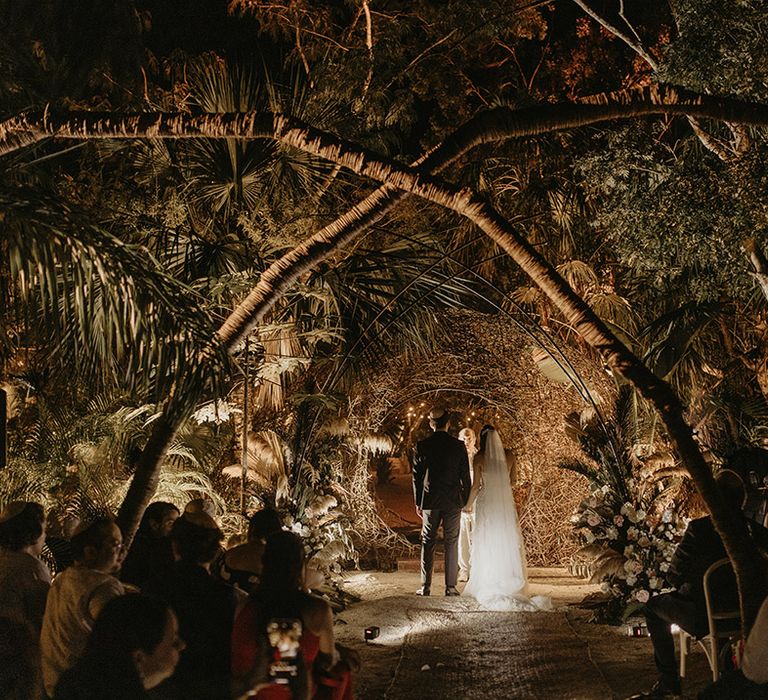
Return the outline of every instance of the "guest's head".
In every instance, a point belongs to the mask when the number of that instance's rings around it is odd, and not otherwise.
[[[182,562],[206,566],[212,562],[220,550],[222,541],[224,536],[214,519],[204,512],[194,513],[186,512],[174,522],[171,535],[175,553]]]
[[[154,687],[173,674],[186,643],[179,638],[178,620],[172,609],[164,601],[140,594],[127,594],[116,598],[107,603],[95,622],[81,663],[93,664],[95,668],[102,667],[105,674],[125,675],[126,685],[134,684],[137,679],[146,690]]]
[[[285,591],[295,591],[302,588],[304,580],[305,552],[303,543],[300,537],[294,533],[287,531],[278,531],[267,538],[262,560],[261,587],[274,592]]]
[[[488,436],[491,432],[495,431],[495,427],[490,424],[485,424],[482,428],[480,432],[480,449],[481,451],[485,449],[486,444]]]
[[[282,525],[279,514],[272,508],[266,507],[251,515],[249,520],[248,535],[248,541],[264,540],[272,534],[282,530]]]
[[[443,408],[437,407],[433,407],[429,413],[429,424],[433,431],[446,430],[450,420],[450,413]]]
[[[149,537],[169,537],[175,520],[180,516],[179,510],[174,504],[162,501],[156,501],[147,506],[142,519],[138,532],[140,534]]]
[[[112,518],[98,518],[88,523],[82,524],[74,533],[70,542],[75,562],[86,567],[101,571],[105,573],[115,573],[119,570],[122,559],[123,540],[121,532]]]
[[[38,503],[22,501],[15,501],[8,504],[0,513],[0,547],[12,551],[26,551],[35,556],[40,556],[45,541],[46,521],[43,507]]]
[[[460,430],[458,435],[458,439],[464,443],[468,453],[473,454],[475,453],[476,443],[476,437],[474,432],[471,428],[465,427]]]
[[[214,504],[210,499],[204,498],[198,498],[189,501],[185,507],[184,512],[186,514],[198,514],[203,513],[208,515],[213,518],[216,516],[216,509]]]
[[[715,480],[725,500],[734,508],[740,510],[744,507],[747,495],[744,483],[740,476],[735,471],[728,469],[723,469],[715,475]]]

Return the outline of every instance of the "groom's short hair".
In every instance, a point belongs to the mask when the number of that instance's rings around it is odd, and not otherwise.
[[[446,427],[449,421],[450,415],[445,409],[434,407],[429,411],[429,421],[433,429],[442,429]]]

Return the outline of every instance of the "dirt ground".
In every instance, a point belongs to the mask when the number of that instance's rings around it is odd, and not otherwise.
[[[434,595],[425,599],[414,594],[420,583],[417,560],[400,560],[397,573],[367,572],[348,574],[346,588],[362,599],[337,616],[336,639],[360,652],[364,666],[356,678],[356,696],[361,699],[417,700],[523,698],[598,700],[610,698],[622,699],[650,688],[656,679],[650,638],[628,637],[625,628],[590,623],[591,611],[579,608],[578,603],[598,588],[570,576],[564,568],[530,569],[531,594],[551,596],[554,612],[490,612],[481,610],[473,599]],[[417,543],[420,523],[414,508],[410,473],[394,473],[389,483],[376,485],[380,515],[389,525]],[[685,698],[693,698],[710,682],[709,668],[702,649],[692,647],[684,686]],[[381,634],[374,641],[364,642],[365,627],[378,626]],[[440,574],[435,572],[433,591],[441,594]]]
[[[517,612],[503,613],[482,611],[472,599],[434,595],[425,599],[413,594],[420,582],[416,572],[374,572],[349,574],[346,588],[362,599],[337,616],[337,640],[360,651],[363,667],[355,680],[358,699],[484,698],[566,698],[583,699],[624,698],[649,688],[655,680],[650,639],[629,637],[623,628],[588,623],[590,613],[574,605],[596,588],[572,578],[564,569],[535,569],[530,571],[533,594],[551,596],[556,610],[552,612]],[[709,669],[703,652],[697,647],[690,652],[684,698],[692,698],[709,683]],[[363,640],[365,627],[379,626],[379,638],[367,643]]]

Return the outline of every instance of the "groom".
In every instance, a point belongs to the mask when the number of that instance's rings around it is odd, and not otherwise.
[[[467,501],[471,486],[468,458],[464,443],[448,434],[449,414],[444,409],[434,408],[429,412],[429,422],[434,434],[416,444],[413,472],[414,495],[417,513],[422,519],[421,548],[421,586],[417,591],[418,595],[429,596],[430,592],[434,557],[438,528],[443,525],[445,556],[445,596],[456,596],[460,594],[456,587],[458,572],[458,542],[462,509]]]

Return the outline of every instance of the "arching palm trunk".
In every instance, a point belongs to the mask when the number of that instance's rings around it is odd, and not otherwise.
[[[0,154],[52,135],[67,138],[206,137],[270,137],[347,167],[357,173],[414,194],[466,216],[498,243],[522,268],[614,370],[628,379],[657,408],[683,461],[703,497],[734,564],[741,594],[745,625],[748,629],[767,590],[766,567],[741,520],[724,503],[685,419],[683,407],[670,387],[646,368],[611,332],[564,280],[502,217],[467,190],[458,191],[424,174],[431,164],[426,161],[418,171],[386,162],[335,137],[280,115],[204,115],[199,117],[149,114],[123,116],[80,113],[57,119],[47,114],[21,115],[0,124]],[[516,112],[502,108],[483,114],[452,135],[435,153],[449,160],[476,144],[614,119],[661,113],[693,115],[753,124],[768,124],[768,107],[700,96],[675,104],[581,105],[542,106]],[[382,214],[377,206],[387,207],[389,190],[385,187],[373,194],[381,199],[367,208],[355,207],[332,225],[271,267],[249,297],[236,309],[218,333],[225,346],[230,349],[256,326],[280,293],[300,275]],[[157,480],[157,468],[179,422],[171,399],[142,455],[120,518],[132,535],[140,513],[130,511],[148,503]]]
[[[601,354],[609,366],[628,380],[655,406],[666,426],[671,440],[703,498],[733,563],[740,591],[745,629],[749,629],[762,602],[768,594],[768,566],[750,537],[744,519],[724,502],[684,416],[683,406],[669,385],[651,372],[609,329],[584,301],[543,257],[501,216],[468,189],[459,190],[417,171],[374,160],[371,155],[361,151],[355,153],[345,144],[346,152],[342,157],[338,143],[330,147],[300,133],[294,132],[283,140],[293,146],[325,158],[332,157],[356,172],[380,180],[454,211],[474,222],[507,253],[560,310],[569,322],[589,344]]]

